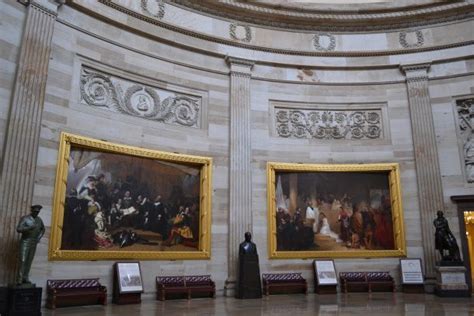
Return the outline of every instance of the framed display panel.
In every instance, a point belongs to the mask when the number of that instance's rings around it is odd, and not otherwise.
[[[408,258],[404,259],[400,259],[400,266],[401,272],[402,284],[424,284],[424,278],[422,270],[422,263],[420,258]]]
[[[154,260],[193,259],[209,259],[211,242],[211,182],[212,158],[164,152],[117,144],[66,133],[62,133],[60,139],[49,252],[49,260],[77,260],[144,259]]]
[[[317,285],[337,285],[338,283],[334,262],[333,260],[314,260],[313,263],[314,273],[315,273]]]
[[[141,270],[139,262],[115,262],[116,276],[116,281],[118,285],[118,289],[120,294],[127,293],[139,293],[143,292],[143,284],[141,274]]]
[[[406,250],[401,195],[399,165],[395,163],[365,164],[303,164],[267,162],[267,183],[269,256],[273,259],[304,258],[362,258],[385,257],[406,257]]]

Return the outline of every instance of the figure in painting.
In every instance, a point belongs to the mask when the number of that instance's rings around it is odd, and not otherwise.
[[[336,242],[341,242],[341,240],[339,237],[339,235],[332,231],[329,225],[326,215],[323,213],[320,214],[321,220],[321,229],[319,230],[319,234],[328,236],[334,239],[336,239]]]
[[[443,211],[437,211],[437,217],[433,223],[436,229],[435,234],[435,247],[439,252],[443,261],[461,262],[459,248],[457,244],[456,239],[450,230],[448,222],[444,216]],[[448,250],[448,255],[445,255],[445,250]]]
[[[18,285],[27,284],[31,284],[29,278],[29,274],[34,256],[36,251],[37,244],[45,233],[45,228],[42,220],[38,215],[42,207],[40,204],[31,206],[30,214],[22,217],[17,226],[17,232],[21,233],[19,259],[19,267],[16,281]]]

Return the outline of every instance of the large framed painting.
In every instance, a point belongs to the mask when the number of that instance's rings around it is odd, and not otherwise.
[[[212,158],[164,152],[117,144],[66,133],[62,133],[60,141],[49,251],[49,260],[100,260],[123,259],[210,259],[211,235],[211,182]]]
[[[336,258],[405,257],[406,252],[400,184],[399,165],[395,163],[365,164],[300,164],[269,162],[267,166],[268,222],[269,258]]]

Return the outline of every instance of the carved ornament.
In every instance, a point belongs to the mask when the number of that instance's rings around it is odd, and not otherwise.
[[[466,179],[468,183],[474,183],[474,98],[467,98],[469,99],[457,100],[456,105],[458,116],[458,124],[461,138],[463,146],[464,166],[466,174]]]
[[[143,11],[150,15],[159,19],[163,18],[165,14],[165,6],[162,0],[141,0],[141,7]]]
[[[201,105],[202,101],[200,97],[186,95],[137,83],[123,79],[83,66],[80,79],[81,103],[91,106],[146,119],[176,125],[195,127],[200,127],[200,121]]]
[[[276,135],[286,138],[329,139],[333,140],[342,139],[350,140],[369,139],[383,139],[382,116],[381,109],[361,110],[315,110],[301,109],[275,108]]]
[[[327,33],[319,33],[315,35],[313,39],[313,44],[317,51],[334,51],[336,46],[336,40],[335,36]]]
[[[234,23],[229,25],[229,34],[232,39],[244,42],[249,42],[252,40],[252,36],[251,29],[249,26],[245,25],[235,24]]]
[[[418,30],[414,32],[406,32],[404,31],[399,33],[399,41],[401,45],[405,48],[411,48],[420,47],[424,45],[424,37],[422,31]],[[416,40],[411,42],[410,38],[411,37]]]

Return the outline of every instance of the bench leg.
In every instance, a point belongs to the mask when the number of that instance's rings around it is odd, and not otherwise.
[[[187,298],[188,300],[191,299],[191,290],[188,290],[187,293]]]

